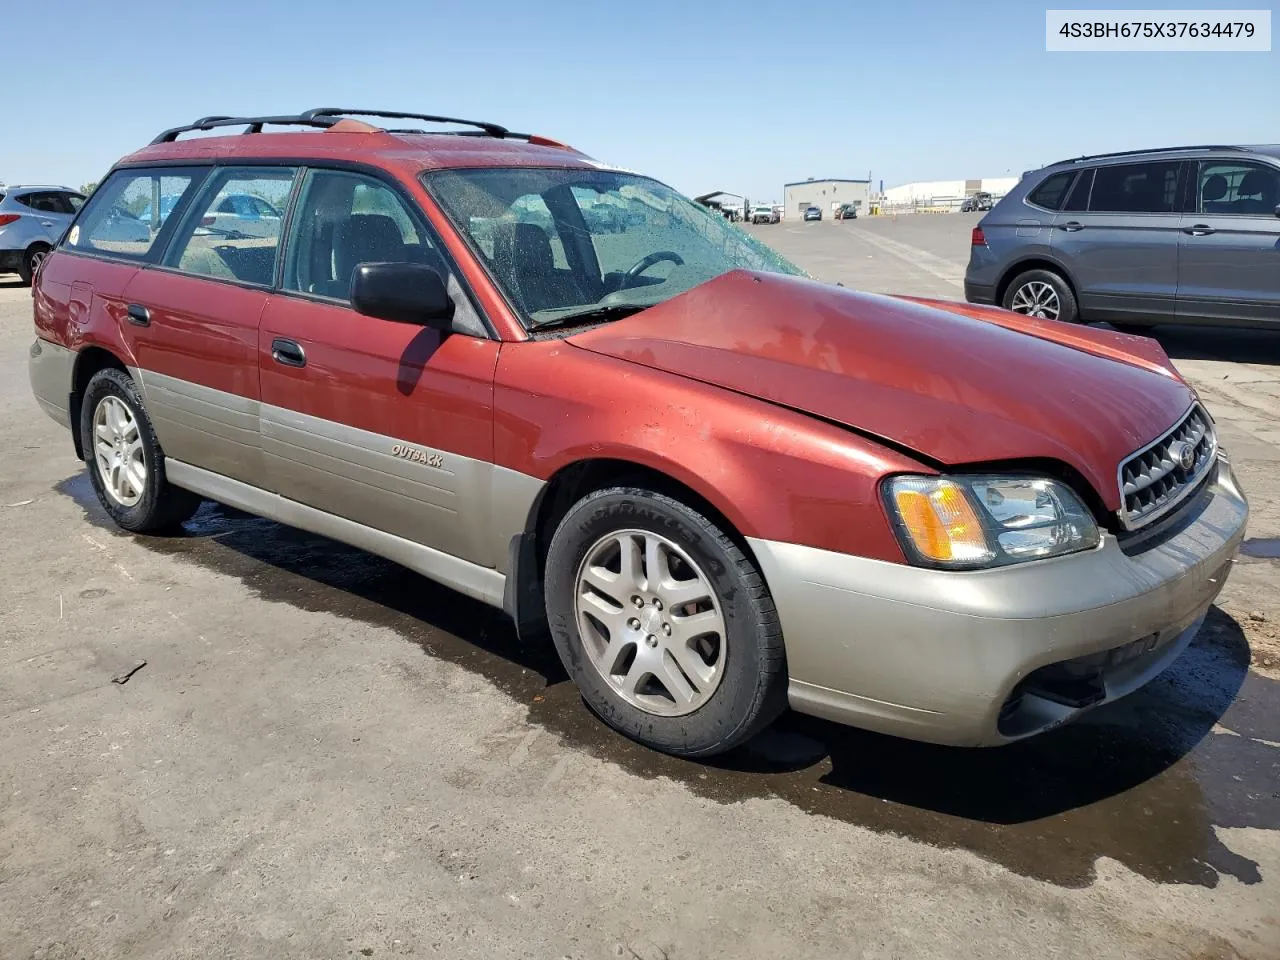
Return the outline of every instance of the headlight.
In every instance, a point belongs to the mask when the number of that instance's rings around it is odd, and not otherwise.
[[[978,568],[1062,555],[1096,547],[1101,535],[1090,513],[1071,490],[1063,484],[1047,478],[1026,476],[966,476],[946,477],[900,476],[888,480],[886,500],[896,521],[899,537],[910,557],[924,564],[954,568]]]

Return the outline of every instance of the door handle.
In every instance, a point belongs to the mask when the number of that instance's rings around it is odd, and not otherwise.
[[[1213,234],[1215,230],[1212,226],[1205,224],[1194,224],[1194,225],[1182,228],[1184,233],[1194,236],[1204,236]]]
[[[45,227],[51,228],[55,226],[55,223],[51,221],[43,221],[42,219],[41,223]]]
[[[1075,232],[1083,229],[1084,225],[1077,221],[1069,221],[1059,225],[1062,230],[1069,232]]]
[[[150,326],[150,313],[147,307],[137,304],[129,304],[127,307],[127,316],[130,323],[139,326]]]
[[[306,365],[305,350],[295,341],[283,338],[275,338],[272,342],[272,356],[275,361],[283,365],[302,368]]]

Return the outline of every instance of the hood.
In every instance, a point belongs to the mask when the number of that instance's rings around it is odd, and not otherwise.
[[[781,275],[733,271],[630,317],[566,338],[576,347],[688,377],[815,415],[888,441],[944,465],[1047,458],[1070,464],[1089,481],[1110,510],[1121,506],[1116,473],[1121,460],[1171,428],[1195,399],[1155,341],[961,304],[873,295]]]

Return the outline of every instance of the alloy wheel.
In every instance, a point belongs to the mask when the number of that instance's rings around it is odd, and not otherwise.
[[[663,716],[679,716],[694,712],[711,698],[723,678],[726,654],[726,623],[709,579],[684,550],[666,537],[644,530],[622,530],[603,536],[586,553],[575,580],[575,610],[579,633],[589,661],[618,696],[642,711]]]
[[[1039,318],[1056,319],[1060,316],[1061,305],[1058,294],[1051,284],[1039,280],[1027,282],[1016,290],[1009,307],[1012,311]]]
[[[117,396],[107,394],[100,402],[95,410],[93,420],[93,434],[94,460],[104,487],[109,496],[124,507],[133,507],[140,501],[146,489],[148,470],[138,423],[128,405]]]

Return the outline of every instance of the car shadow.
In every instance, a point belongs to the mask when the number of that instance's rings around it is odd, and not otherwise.
[[[1141,332],[1159,342],[1171,359],[1221,360],[1230,362],[1272,365],[1280,365],[1280,326],[1276,331],[1250,328],[1170,325],[1153,326]]]
[[[789,713],[747,744],[710,761],[694,762],[656,753],[613,732],[588,711],[548,643],[523,644],[504,614],[361,550],[208,502],[176,536],[133,538],[148,549],[237,577],[248,591],[265,600],[329,613],[394,630],[427,654],[477,672],[528,709],[529,719],[573,746],[645,778],[666,777],[720,803],[777,798],[807,812],[942,846],[965,849],[1022,874],[1068,887],[1092,883],[1098,858],[1109,857],[1156,882],[1216,885],[1224,874],[1250,884],[1261,880],[1257,864],[1227,848],[1217,830],[1225,826],[1280,830],[1280,684],[1248,671],[1249,647],[1238,623],[1213,607],[1198,638],[1166,672],[1129,697],[1093,711],[1073,725],[1010,746],[974,750],[915,743]],[[56,486],[81,505],[90,522],[128,538],[110,524],[83,471]]]
[[[0,274],[0,289],[13,289],[24,288],[26,285],[19,276],[15,274],[11,275]]]

